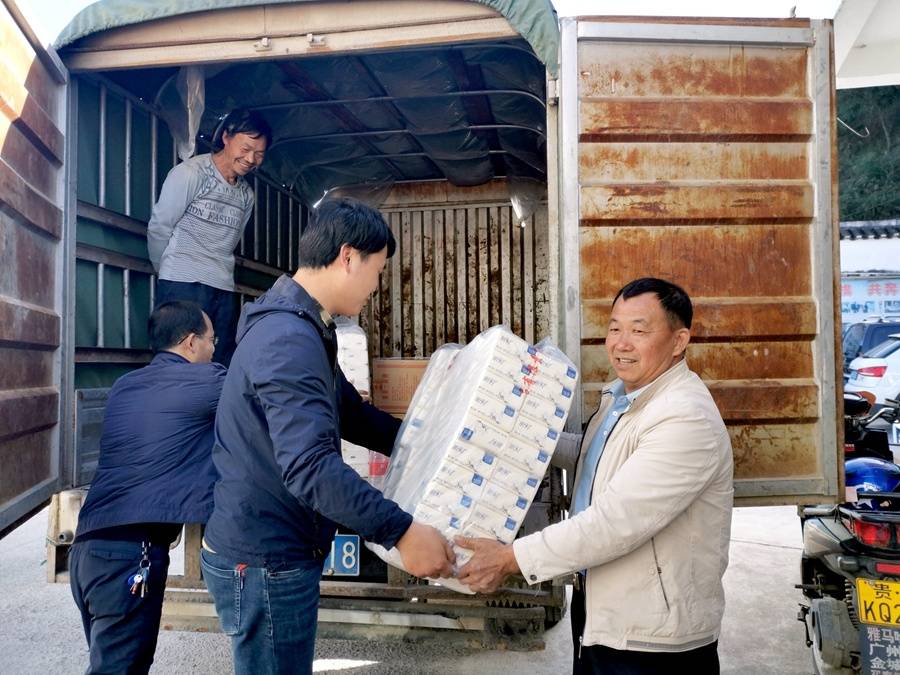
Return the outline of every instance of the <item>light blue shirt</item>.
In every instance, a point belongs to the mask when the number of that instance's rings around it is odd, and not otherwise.
[[[607,441],[613,429],[623,414],[628,411],[633,402],[646,386],[627,394],[624,393],[624,385],[620,380],[612,385],[610,391],[615,398],[613,403],[607,411],[599,428],[588,449],[581,466],[581,470],[574,488],[573,498],[571,503],[570,516],[577,514],[587,508],[590,504],[591,490],[598,465]]]

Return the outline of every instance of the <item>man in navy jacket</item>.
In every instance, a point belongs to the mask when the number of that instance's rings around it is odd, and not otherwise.
[[[151,346],[156,354],[149,365],[120,377],[111,389],[105,411],[98,468],[79,516],[76,538],[70,553],[70,586],[81,615],[90,653],[89,673],[148,673],[156,645],[169,562],[168,550],[184,523],[206,522],[212,510],[212,493],[216,476],[211,457],[214,417],[226,370],[211,361],[216,341],[211,321],[197,303],[174,300],[159,306],[151,315],[148,326]]]
[[[369,404],[348,384],[336,362],[337,345],[332,315],[357,315],[377,286],[379,275],[397,245],[380,212],[353,200],[343,199],[322,203],[299,242],[299,269],[293,277],[282,276],[264,296],[244,307],[238,328],[238,344],[230,365],[216,419],[216,442],[213,458],[220,477],[215,488],[215,507],[204,536],[201,564],[224,632],[231,636],[236,673],[311,673],[322,568],[338,523],[387,548],[397,546],[407,570],[419,576],[450,576],[454,559],[451,546],[436,529],[418,523],[341,460],[340,438],[389,455],[400,422]]]

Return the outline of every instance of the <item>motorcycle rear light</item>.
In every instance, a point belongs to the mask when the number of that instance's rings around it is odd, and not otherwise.
[[[851,519],[849,522],[850,530],[859,541],[865,545],[873,547],[884,548],[890,547],[891,542],[892,528],[890,524],[886,523],[868,522]]]
[[[860,368],[858,370],[858,375],[867,377],[880,378],[883,376],[887,369],[886,364],[881,366],[871,366]]]
[[[844,445],[844,449],[845,453],[851,453],[856,451],[856,447],[854,443],[845,443]]]
[[[884,563],[878,562],[880,563],[876,563],[876,571],[879,573],[892,576],[900,576],[900,564]]]

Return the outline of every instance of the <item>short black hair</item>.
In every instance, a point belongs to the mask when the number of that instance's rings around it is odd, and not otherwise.
[[[396,242],[394,236],[381,213],[376,209],[354,199],[345,197],[323,201],[313,213],[313,217],[298,242],[299,253],[298,260],[298,268],[323,268],[331,264],[338,256],[342,245],[347,244],[361,252],[363,259],[386,248],[388,259],[396,252]]]
[[[236,108],[229,113],[219,122],[213,135],[212,142],[214,150],[218,151],[224,147],[223,138],[224,132],[233,137],[235,134],[243,133],[253,138],[263,137],[266,141],[267,148],[272,144],[272,128],[259,113],[242,108]]]
[[[160,304],[151,314],[148,321],[148,330],[151,349],[155,352],[165,351],[174,347],[191,333],[202,337],[207,331],[202,309],[199,304],[189,301],[174,300]]]
[[[647,293],[654,293],[657,297],[664,310],[671,325],[691,329],[693,314],[692,303],[688,295],[680,286],[668,281],[651,277],[645,277],[629,282],[615,296],[613,304],[622,296],[625,300]]]

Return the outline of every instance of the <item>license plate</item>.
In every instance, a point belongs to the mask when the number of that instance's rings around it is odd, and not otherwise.
[[[331,550],[323,568],[323,576],[360,576],[360,539],[358,535],[342,534],[337,534],[332,544]]]
[[[900,582],[884,580],[856,578],[858,615],[859,619],[864,624],[887,626],[900,626]]]

